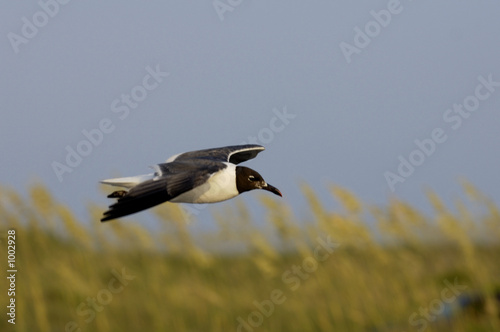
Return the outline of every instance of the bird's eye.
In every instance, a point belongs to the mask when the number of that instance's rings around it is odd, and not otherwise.
[[[256,180],[255,176],[251,175],[250,174],[248,178],[250,182],[251,181],[256,181]]]

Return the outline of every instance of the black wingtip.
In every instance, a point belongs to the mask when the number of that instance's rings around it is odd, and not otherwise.
[[[116,191],[109,195],[110,198],[118,198],[117,202],[109,206],[109,208],[103,215],[100,221],[104,222],[133,214],[155,206],[171,199],[167,192],[165,182],[149,180],[133,188],[129,191]]]
[[[117,191],[115,191],[107,196],[107,198],[119,198],[124,197],[127,193],[127,191],[121,190]]]
[[[113,214],[113,210],[111,210],[111,209],[104,212],[102,218],[100,220],[101,222],[105,222],[110,220],[118,218],[119,217]]]

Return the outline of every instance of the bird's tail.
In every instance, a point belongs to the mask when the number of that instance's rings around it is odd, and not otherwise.
[[[129,189],[137,185],[138,184],[143,182],[154,178],[154,174],[147,174],[145,175],[141,175],[129,177],[117,178],[108,179],[100,181],[101,183],[109,185],[121,187]]]

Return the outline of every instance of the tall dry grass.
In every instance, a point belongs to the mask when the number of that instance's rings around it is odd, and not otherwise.
[[[331,194],[343,207],[334,211],[325,207],[310,187],[303,185],[301,189],[309,204],[309,214],[300,220],[285,203],[268,196],[262,196],[261,203],[266,210],[266,227],[258,227],[248,208],[238,199],[226,210],[215,209],[213,213],[218,226],[217,231],[201,233],[196,231],[196,222],[188,225],[179,205],[165,204],[152,210],[159,223],[154,231],[145,228],[131,218],[102,223],[98,221],[104,207],[88,206],[93,221],[89,226],[78,219],[67,207],[56,201],[42,184],[31,186],[28,200],[5,186],[0,189],[0,255],[7,270],[7,229],[16,229],[16,331],[372,331],[500,331],[499,306],[495,298],[500,286],[500,214],[497,206],[466,182],[463,191],[468,198],[451,208],[446,206],[435,193],[429,191],[427,195],[434,211],[431,215],[424,214],[407,203],[394,198],[385,206],[368,206],[347,190],[332,185]],[[0,331],[14,328],[6,321],[8,279],[0,278],[3,310]],[[473,305],[465,306],[465,299],[473,300]]]

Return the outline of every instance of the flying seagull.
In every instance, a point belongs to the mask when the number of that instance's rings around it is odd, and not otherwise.
[[[163,163],[152,166],[155,172],[151,174],[109,179],[100,182],[104,184],[125,188],[126,190],[115,191],[106,197],[118,199],[104,214],[101,222],[107,221],[132,214],[152,207],[167,201],[179,203],[213,203],[230,199],[244,192],[256,189],[261,189],[269,191],[277,195],[282,196],[279,190],[265,181],[259,173],[249,168],[235,165],[256,157],[258,153],[264,150],[263,146],[251,144],[216,148],[187,152],[172,156]]]

